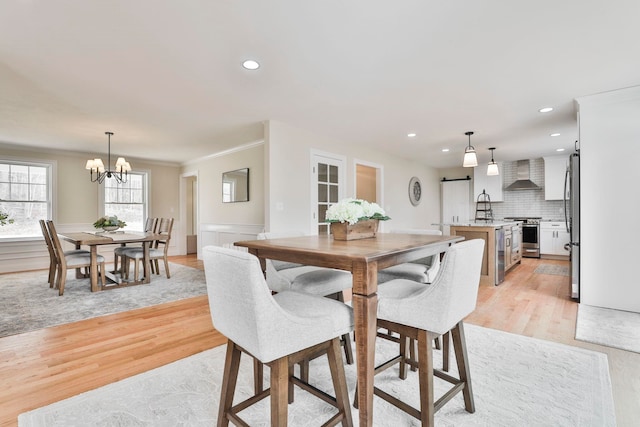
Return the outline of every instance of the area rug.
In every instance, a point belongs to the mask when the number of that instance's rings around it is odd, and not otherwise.
[[[546,274],[555,275],[570,276],[570,266],[551,264],[540,264],[534,271],[535,274]]]
[[[579,304],[576,325],[576,340],[584,341],[634,352],[640,353],[640,313],[637,313]]]
[[[474,326],[466,325],[466,334],[476,412],[472,414],[465,412],[463,399],[460,393],[436,414],[436,426],[615,426],[616,422],[606,354]],[[18,419],[18,427],[121,426],[212,426],[216,422],[225,349],[221,346],[144,373],[20,415]],[[294,403],[289,406],[289,426],[317,426],[329,419],[336,410],[296,387]],[[418,407],[417,373],[410,372],[406,381],[397,379],[397,367],[376,376],[376,385]],[[374,426],[418,426],[419,422],[374,396]],[[311,381],[325,391],[333,393],[326,358],[322,357],[311,362],[310,373]],[[267,399],[242,412],[241,416],[250,426],[265,426],[269,424],[269,403]],[[236,402],[249,396],[252,391],[252,367],[249,357],[243,357],[236,394]],[[396,351],[396,345],[384,340],[378,340],[376,356],[378,362]],[[354,396],[356,377],[355,365],[345,365],[350,398]],[[435,379],[436,397],[442,395],[448,383]],[[435,351],[436,367],[441,365],[441,351]],[[358,425],[358,411],[352,407],[354,423]]]
[[[0,275],[0,337],[17,334],[53,326],[178,300],[206,294],[206,285],[203,271],[181,265],[170,263],[171,278],[167,279],[162,268],[161,275],[152,275],[150,284],[140,285],[91,293],[88,279],[75,279],[75,270],[68,271],[64,295],[59,297],[57,290],[49,288],[47,281],[48,271],[41,271]]]

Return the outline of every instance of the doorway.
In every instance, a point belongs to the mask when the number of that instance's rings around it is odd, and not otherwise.
[[[356,198],[376,203],[383,207],[383,165],[363,161],[354,159],[355,178],[354,182],[355,186],[354,194],[356,194]]]
[[[311,222],[311,226],[312,234],[326,235],[330,233],[330,229],[329,224],[325,222],[325,215],[329,206],[336,203],[344,197],[344,190],[346,178],[344,167],[346,160],[343,156],[312,150],[311,155]]]
[[[179,245],[180,253],[189,254],[199,254],[198,236],[199,232],[198,207],[198,176],[197,172],[192,172],[181,175],[180,187],[181,197],[181,217],[184,218],[183,225],[182,235],[184,239]]]

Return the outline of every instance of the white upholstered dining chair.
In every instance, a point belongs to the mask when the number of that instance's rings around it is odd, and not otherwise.
[[[351,273],[341,270],[300,264],[276,260],[266,259],[266,280],[269,287],[274,293],[289,290],[335,299],[344,303],[344,290],[352,288],[353,279]],[[305,236],[303,232],[264,232],[257,235],[258,240]],[[354,364],[354,358],[349,333],[341,338],[347,364]],[[302,377],[308,379],[307,366],[306,362],[301,368],[303,372]]]
[[[438,254],[426,257],[405,263],[396,265],[379,271],[378,276],[378,282],[382,283],[392,279],[401,278],[423,283],[431,283],[435,278],[440,267],[440,255]],[[391,233],[414,234],[442,236],[441,230],[426,229],[396,229],[391,231]]]
[[[456,244],[449,248],[443,259],[440,273],[430,286],[404,279],[397,279],[378,285],[378,326],[395,332],[401,336],[400,354],[394,358],[376,368],[376,374],[398,363],[400,364],[400,378],[406,378],[405,364],[411,360],[407,356],[407,338],[414,338],[418,344],[418,371],[420,387],[420,409],[414,408],[375,386],[374,393],[400,409],[421,420],[422,426],[434,426],[434,413],[459,392],[462,392],[466,411],[471,413],[475,411],[463,324],[463,319],[474,310],[476,305],[484,245],[484,240],[475,239]],[[438,370],[434,370],[432,340],[448,332],[451,333],[460,378],[455,378]],[[454,384],[453,388],[434,403],[433,375]]]
[[[323,297],[285,290],[272,295],[265,281],[258,259],[249,253],[208,245],[203,250],[204,265],[211,316],[214,327],[228,338],[217,425],[226,426],[230,421],[238,425],[244,425],[237,412],[271,395],[271,426],[287,426],[288,403],[293,400],[293,384],[314,393],[319,391],[307,383],[293,376],[293,364],[313,354],[327,352],[336,398],[322,392],[323,400],[337,408],[338,412],[324,425],[335,425],[340,422],[345,426],[352,426],[352,421],[345,376],[339,349],[339,337],[353,330],[353,310],[346,305]],[[234,396],[242,352],[270,367],[270,388],[260,392],[243,402],[233,404]]]

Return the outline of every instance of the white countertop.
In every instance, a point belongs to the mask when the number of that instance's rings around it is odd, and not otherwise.
[[[442,225],[446,226],[467,227],[486,227],[501,228],[505,226],[511,226],[523,223],[520,221],[501,221],[497,220],[492,222],[479,221],[477,222],[473,221],[453,223],[431,224],[437,226],[442,226]]]

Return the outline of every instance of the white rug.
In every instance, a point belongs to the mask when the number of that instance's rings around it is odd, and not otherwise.
[[[150,284],[140,285],[91,293],[88,279],[75,279],[75,270],[68,271],[64,295],[58,296],[58,290],[49,288],[47,281],[48,270],[23,273],[0,274],[0,337],[17,334],[53,326],[178,300],[206,294],[206,285],[203,271],[181,265],[170,263],[171,278],[167,279],[162,266],[160,275],[152,275]]]
[[[640,313],[630,312],[579,304],[576,325],[576,332],[575,339],[579,340],[630,351],[640,353]]]
[[[606,354],[474,326],[466,325],[467,341],[476,411],[473,415],[466,412],[460,394],[436,413],[436,425],[445,426],[616,426],[615,416]],[[215,426],[225,350],[222,346],[80,395],[19,415],[18,427],[129,426]],[[317,426],[329,419],[336,410],[296,387],[295,403],[289,406],[289,426]],[[415,372],[410,373],[406,381],[397,380],[397,368],[393,368],[376,377],[376,384],[393,393],[398,393],[414,405],[418,406],[418,387]],[[374,396],[374,425],[394,427],[420,425],[417,421],[378,398]],[[332,393],[326,357],[313,360],[310,371],[312,382]],[[235,402],[250,395],[252,388],[252,369],[249,357],[243,357]],[[268,398],[258,405],[243,411],[242,416],[252,426],[268,426]],[[351,399],[355,388],[355,365],[345,365]],[[397,347],[386,340],[378,340],[378,354],[390,355]],[[436,379],[435,390],[438,397],[447,384]],[[352,408],[354,421],[357,426],[358,411]],[[440,366],[440,351],[436,351],[436,366]]]
[[[553,264],[540,264],[534,271],[535,274],[548,274],[555,275],[570,276],[570,268],[569,266]]]

